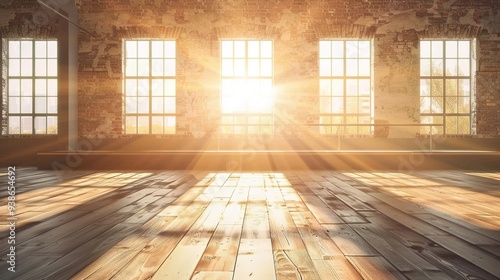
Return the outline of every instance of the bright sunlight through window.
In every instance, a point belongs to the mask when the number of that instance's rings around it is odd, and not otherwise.
[[[221,40],[221,72],[222,76],[221,85],[221,104],[222,118],[221,133],[226,134],[255,134],[272,133],[273,117],[273,45],[272,41],[245,40]]]

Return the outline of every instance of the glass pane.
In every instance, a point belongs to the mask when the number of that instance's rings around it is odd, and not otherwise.
[[[152,96],[163,96],[164,94],[163,81],[165,80],[161,79],[153,79],[152,82],[152,87],[151,92]]]
[[[38,58],[46,58],[47,56],[47,45],[46,41],[35,41],[35,57]]]
[[[457,58],[458,56],[458,45],[457,41],[447,41],[445,42],[446,46],[446,58]]]
[[[420,44],[420,57],[423,58],[430,58],[430,53],[431,55],[430,48],[430,41],[421,41]]]
[[[9,125],[8,123],[9,129],[9,134],[20,134],[20,117],[14,116],[9,116]]]
[[[446,113],[449,114],[454,114],[458,113],[457,104],[457,98],[455,97],[447,97],[446,100]]]
[[[434,96],[442,96],[443,94],[443,80],[439,79],[431,79],[431,95]]]
[[[222,58],[232,58],[233,56],[233,42],[231,41],[221,41],[221,50]]]
[[[368,97],[360,97],[359,100],[359,113],[366,114],[370,114],[371,110],[370,102],[370,98]]]
[[[331,80],[327,79],[320,79],[320,96],[330,96],[331,94]]]
[[[431,113],[431,101],[430,97],[421,97],[420,100],[420,113]]]
[[[8,102],[9,102],[8,113],[11,114],[16,114],[20,113],[20,97],[9,97]]]
[[[173,97],[165,97],[164,106],[165,113],[174,114],[176,111],[176,105],[175,98]]]
[[[421,79],[420,82],[420,96],[430,96],[430,86],[431,80],[427,79]]]
[[[35,79],[35,95],[38,96],[46,96],[47,94],[47,80],[43,79]]]
[[[20,60],[18,59],[9,59],[9,75],[12,76],[20,76]]]
[[[332,76],[343,76],[344,74],[344,60],[342,59],[332,59]]]
[[[151,42],[152,48],[152,52],[151,57],[154,58],[162,58],[164,57],[163,42],[161,41],[153,41]]]
[[[358,42],[359,48],[359,57],[362,58],[370,58],[370,42],[368,41],[360,41]]]
[[[35,117],[35,133],[38,134],[46,134],[47,132],[46,121],[46,117]]]
[[[234,62],[234,75],[237,76],[245,76],[246,71],[245,70],[245,60],[243,59],[235,59]]]
[[[48,101],[47,106],[47,113],[52,114],[56,114],[58,110],[57,105],[57,97],[48,97],[47,100]]]
[[[457,76],[458,70],[458,66],[457,59],[447,59],[446,62],[446,75],[449,76]]]
[[[159,116],[153,116],[152,119],[152,134],[163,134],[164,132],[163,121],[163,117]]]
[[[126,76],[137,76],[137,60],[135,59],[126,59]]]
[[[260,83],[260,91],[264,94],[268,95],[272,95],[273,91],[272,84],[272,80],[270,79],[259,79]]]
[[[245,134],[245,128],[247,127],[243,126],[234,126],[234,134]]]
[[[149,96],[149,80],[147,79],[139,79],[138,82],[137,86],[138,90],[138,96]]]
[[[224,134],[233,134],[233,126],[222,126],[221,129],[221,133]]]
[[[47,133],[50,134],[57,134],[58,132],[58,121],[56,116],[48,116],[47,119]]]
[[[164,52],[165,50],[164,57],[167,58],[175,58],[176,56],[176,42],[174,41],[164,41]]]
[[[333,79],[332,82],[332,95],[335,96],[344,96],[344,80],[337,79]]]
[[[176,74],[176,68],[175,59],[165,59],[165,76],[175,76]]]
[[[344,41],[332,41],[332,57],[335,58],[344,58]]]
[[[21,58],[32,58],[33,56],[33,45],[32,41],[21,41]]]
[[[232,76],[233,74],[233,59],[222,59],[222,76]]]
[[[358,80],[356,79],[347,79],[346,82],[346,95],[350,95],[353,96],[358,95]]]
[[[126,104],[125,105],[125,112],[128,114],[137,113],[137,98],[135,97],[127,97],[129,96],[125,97]]]
[[[8,57],[11,58],[20,58],[20,41],[9,41],[8,53]]]
[[[331,113],[343,114],[344,112],[344,98],[342,97],[332,97],[332,108]]]
[[[50,58],[57,58],[57,41],[48,41],[47,44],[47,57]]]
[[[47,111],[47,98],[45,97],[36,97],[35,100],[35,113],[45,114]]]
[[[458,128],[457,133],[462,134],[470,134],[470,118],[467,116],[459,116],[458,119]]]
[[[259,58],[259,45],[260,45],[259,41],[249,41],[248,44],[248,57],[251,58]]]
[[[148,134],[149,132],[149,117],[145,116],[139,116],[138,118],[137,116],[138,122],[138,133],[141,134]]]
[[[239,58],[244,58],[245,56],[245,41],[234,41],[234,57]]]
[[[21,134],[32,134],[33,132],[33,118],[31,117],[21,117]]]
[[[441,59],[432,59],[432,66],[431,75],[434,76],[443,76],[443,60]]]
[[[261,76],[267,77],[272,76],[272,60],[270,59],[261,59]]]
[[[432,100],[431,107],[431,113],[443,113],[443,97],[431,97],[431,102]]]
[[[468,79],[459,79],[458,82],[458,95],[461,96],[469,96],[470,94],[470,80]]]
[[[248,75],[253,76],[258,76],[259,74],[259,59],[249,59],[248,62]]]
[[[468,59],[459,59],[458,72],[459,75],[462,76],[470,76],[470,60]]]
[[[329,41],[320,41],[319,44],[319,57],[322,58],[330,58],[331,56],[331,42]]]
[[[140,76],[149,76],[150,65],[149,64],[149,59],[138,59],[137,62],[137,75]]]
[[[47,76],[57,76],[57,59],[47,59]]]
[[[20,75],[23,76],[32,76],[33,74],[33,70],[32,59],[21,59],[20,72],[21,72]]]
[[[21,95],[24,96],[32,96],[33,94],[33,83],[31,79],[21,79]]]
[[[320,124],[331,124],[331,117],[329,116],[320,116]],[[331,126],[320,126],[320,133],[325,134],[330,134],[331,132]]]
[[[125,132],[128,134],[136,134],[137,132],[137,123],[136,125],[137,120],[135,116],[127,116],[126,119]]]
[[[163,59],[152,59],[152,76],[162,76],[164,75],[163,66]]]
[[[47,63],[46,59],[35,59],[35,76],[46,76],[47,74]]]
[[[163,97],[152,97],[152,113],[156,113],[160,114],[164,112]]]
[[[360,59],[359,62],[359,76],[370,76],[370,60],[368,59]]]
[[[222,124],[228,125],[226,124],[232,124],[234,123],[233,118],[233,116],[222,116]]]
[[[431,69],[430,64],[431,59],[421,59],[420,62],[420,75],[423,76],[430,76]]]
[[[260,52],[261,58],[272,58],[272,41],[261,41],[261,47]]]
[[[57,79],[47,79],[47,95],[52,96],[57,96],[58,92],[57,81]]]
[[[248,128],[248,134],[260,134],[260,127],[258,126],[250,126],[246,127]]]
[[[149,52],[149,47],[150,49],[149,42],[150,41],[139,41],[137,42],[138,54],[138,58],[148,58],[150,57]]]
[[[446,93],[445,91],[446,96],[457,96],[457,80],[453,79],[447,79],[446,82]]]
[[[356,41],[347,41],[346,44],[346,58],[357,58],[358,56],[358,42]]]
[[[460,58],[470,58],[470,41],[459,41],[458,46],[459,49],[458,52]]]
[[[346,76],[358,76],[358,60],[356,59],[346,59]]]
[[[137,80],[135,79],[126,79],[126,96],[136,96],[137,94]]]
[[[20,86],[20,80],[18,79],[10,79],[8,80],[9,84],[8,83],[9,87],[8,91],[9,95],[10,96],[20,96],[21,91]]]
[[[446,128],[446,134],[457,134],[457,123],[458,121],[456,116],[447,116],[446,119],[446,124],[445,122]]]
[[[368,79],[360,79],[359,82],[359,95],[369,96],[370,94],[370,80]]]
[[[358,113],[358,98],[356,97],[347,97],[346,100],[346,112],[347,114],[352,113]]]
[[[330,76],[331,74],[331,63],[330,59],[320,59],[320,76]]]
[[[176,94],[176,81],[173,79],[166,79],[164,80],[165,86],[165,96],[175,96]]]
[[[468,97],[459,97],[458,100],[458,113],[464,113],[469,114],[470,112],[470,98]]]
[[[135,41],[126,41],[125,44],[126,48],[125,49],[126,54],[126,58],[137,58],[137,42]]]
[[[443,56],[443,41],[433,41],[432,40],[431,45],[432,58],[442,58]]]
[[[320,97],[320,113],[332,113],[332,109],[331,107],[332,101],[330,97]]]
[[[137,99],[138,101],[137,108],[138,113],[149,113],[149,98],[147,97],[138,97]]]

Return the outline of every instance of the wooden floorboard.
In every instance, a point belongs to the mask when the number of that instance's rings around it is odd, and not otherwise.
[[[312,170],[234,173],[201,171],[123,171],[67,171],[60,173],[21,167],[16,173],[16,273],[8,271],[7,254],[11,250],[5,236],[10,233],[6,206],[8,202],[6,182],[0,182],[0,219],[0,279],[259,279],[500,279],[500,172],[420,171],[412,173]]]

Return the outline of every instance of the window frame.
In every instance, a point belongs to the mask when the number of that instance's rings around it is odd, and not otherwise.
[[[426,38],[419,40],[419,101],[420,123],[429,125],[421,126],[420,131],[423,134],[431,133],[432,127],[432,134],[453,135],[476,135],[475,122],[475,74],[476,60],[475,39],[465,38]],[[432,80],[438,80],[442,81],[442,104],[441,113],[432,112],[432,103],[433,97],[440,97],[432,94]],[[434,59],[442,59],[442,75],[434,75],[432,72],[433,48],[433,42],[442,42],[442,57],[437,57]],[[468,67],[469,75],[460,75],[459,70],[459,59],[465,59],[469,60]],[[468,133],[459,133],[459,125],[460,127],[459,117],[468,117],[469,121],[468,129]],[[447,60],[457,60],[457,75],[452,75],[447,73]],[[447,42],[457,42],[457,53],[456,57],[447,56]],[[459,95],[459,81],[468,79],[469,83],[468,89],[469,95]],[[469,57],[460,57],[459,42],[469,42]],[[457,113],[447,113],[447,99],[455,98],[458,100],[456,104],[457,109]],[[459,113],[459,98],[469,98],[468,113]],[[455,133],[447,131],[447,117],[457,117]],[[456,95],[449,95],[447,92],[447,81],[456,80],[457,87],[456,91]],[[429,75],[422,75],[422,60],[429,59]],[[422,42],[429,42],[429,57],[422,57]],[[429,80],[429,95],[423,95],[422,83],[426,80]],[[429,97],[429,112],[423,113],[423,100]],[[434,118],[432,122],[423,122],[424,117]],[[442,118],[441,122],[434,122],[435,117]]]
[[[374,135],[374,129],[372,125],[374,122],[374,98],[373,85],[374,81],[373,56],[373,40],[369,39],[341,38],[323,38],[318,41],[318,64],[319,112],[319,134],[324,135],[346,134],[353,135]],[[357,51],[358,53],[355,58],[347,56],[347,46],[348,42],[358,42]],[[357,75],[348,75],[347,70],[348,59],[355,59],[357,63]],[[358,91],[355,96],[348,95],[348,91],[347,84],[348,80],[356,80]],[[342,75],[334,75],[332,67],[333,60],[342,60]],[[342,42],[342,57],[334,57],[332,42]],[[342,80],[342,96],[333,94],[333,80]],[[369,71],[368,75],[360,75],[360,60],[368,59]],[[368,58],[359,55],[359,42],[368,42]],[[360,80],[369,80],[368,91],[368,95],[364,96],[360,94]],[[348,98],[351,99],[355,97],[357,106],[357,113],[348,113]],[[321,46],[322,42],[330,42],[330,55],[323,57],[321,54]],[[342,112],[334,113],[334,98],[342,98]],[[322,60],[329,60],[330,75],[322,75]],[[363,98],[369,99],[369,113],[361,113],[360,110]],[[324,95],[322,91],[322,81],[329,81],[329,95]],[[328,100],[329,104],[330,112],[323,112],[323,99]],[[369,123],[361,123],[359,119],[363,117],[370,119]],[[356,122],[350,123],[347,122],[348,117],[356,117]],[[334,121],[334,118],[340,118],[341,122]]]
[[[270,39],[256,38],[225,38],[219,40],[220,46],[220,83],[221,87],[220,92],[220,125],[219,132],[224,135],[251,135],[274,134],[274,105],[275,101],[274,84],[274,40]],[[270,87],[270,112],[250,112],[246,103],[244,111],[227,113],[224,112],[224,84],[225,80],[244,80],[245,83],[249,81],[256,81],[269,80],[271,84]],[[271,59],[271,64],[270,75],[249,75],[249,59],[256,59],[260,60]],[[244,59],[244,75],[240,76],[234,74],[235,59]],[[244,42],[245,46],[245,52],[242,58],[235,56],[234,51],[235,42]],[[249,57],[249,42],[259,42],[259,55],[256,57]],[[233,64],[233,75],[224,75],[223,63],[224,59],[231,59]],[[260,52],[262,42],[270,42],[271,46],[270,57],[263,57]],[[232,42],[233,53],[231,57],[225,57],[223,54],[223,42]],[[252,118],[258,118],[258,122],[251,121]],[[244,122],[238,124],[238,120],[244,120]],[[232,117],[232,122],[228,122]],[[260,63],[259,65],[259,73],[260,71]],[[247,100],[250,97],[246,96]],[[236,129],[242,129],[239,131]],[[249,130],[256,129],[253,131]]]
[[[123,134],[128,135],[175,135],[177,132],[177,40],[166,38],[128,38],[122,40],[122,77],[123,99],[122,105],[123,115]],[[128,113],[127,101],[135,96],[128,95],[127,80],[135,80],[137,84],[136,89],[135,113]],[[164,75],[153,75],[153,59],[159,59],[163,60],[162,70]],[[139,75],[139,59],[148,59],[148,75]],[[162,96],[157,96],[153,94],[153,80],[162,80]],[[136,42],[136,57],[127,57],[127,42]],[[148,42],[148,57],[139,57],[139,42]],[[162,42],[163,54],[159,57],[154,57],[153,51],[153,42]],[[162,98],[162,109],[163,113],[153,113],[153,103],[154,98]],[[137,75],[128,75],[127,70],[127,63],[129,59],[136,60],[135,70]],[[147,80],[148,90],[146,95],[139,95],[139,80]],[[139,98],[143,97],[148,99],[147,112],[143,112],[139,113]],[[148,132],[141,132],[139,127],[140,117],[147,117],[148,128]],[[163,118],[162,123],[162,133],[154,132],[154,118]],[[165,48],[165,42],[174,42],[174,51],[173,56],[167,56]],[[173,75],[166,75],[166,60],[174,59],[173,70]],[[135,132],[129,132],[127,128],[128,124],[128,117],[135,118]],[[166,80],[173,81],[173,95],[166,95]],[[169,99],[173,99],[173,112],[166,112],[165,103]],[[168,127],[167,123],[174,123]]]
[[[59,99],[58,70],[59,66],[58,49],[59,48],[57,38],[2,38],[2,75],[5,82],[2,89],[3,93],[2,98],[2,117],[5,118],[2,122],[2,129],[1,134],[4,136],[27,135],[38,136],[53,136],[59,134]],[[12,60],[19,60],[19,75],[11,75],[10,64]],[[11,57],[11,42],[19,42],[19,57]],[[22,71],[22,60],[28,60],[31,68],[31,74],[27,75],[23,75]],[[29,42],[31,46],[31,53],[29,57],[24,57],[22,47],[22,42]],[[31,118],[31,128],[29,132],[23,132],[23,118]],[[17,128],[20,131],[14,133],[11,129],[11,118],[17,117],[19,121]],[[19,91],[17,95],[11,93],[11,80],[18,80],[18,89]],[[37,42],[43,42],[45,46],[45,54],[38,56],[38,52],[36,46]],[[37,74],[37,65],[40,60],[44,61],[45,71],[44,75]],[[11,111],[11,107],[13,99],[18,97],[18,112],[15,113]],[[23,100],[31,102],[31,112],[23,112]],[[43,97],[45,101],[43,110],[45,113],[37,112],[39,108],[37,101]],[[40,93],[36,83],[39,81],[45,81],[45,89]],[[29,94],[23,94],[23,86],[30,84],[31,89]],[[38,131],[37,119],[44,119],[42,128]],[[52,59],[53,75],[49,75],[49,66]],[[48,44],[50,42],[54,48],[50,55]],[[48,128],[55,128],[52,132]],[[22,82],[27,80],[30,82],[24,83]],[[52,90],[50,90],[49,84],[51,84]]]

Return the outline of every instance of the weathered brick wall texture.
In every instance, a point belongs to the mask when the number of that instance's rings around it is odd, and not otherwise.
[[[122,102],[122,40],[128,38],[164,38],[177,39],[177,133],[176,137],[199,137],[216,132],[220,114],[220,75],[219,40],[223,38],[261,38],[274,40],[275,117],[279,134],[295,136],[308,131],[298,124],[318,124],[318,40],[325,38],[368,38],[373,40],[375,118],[393,123],[419,121],[419,39],[424,38],[477,38],[476,94],[477,98],[477,136],[500,135],[500,0],[434,0],[414,1],[392,0],[282,0],[278,1],[256,0],[185,0],[181,1],[147,0],[76,0],[80,15],[79,24],[96,34],[95,38],[80,30],[78,53],[79,66],[78,100],[79,137],[123,137]],[[0,26],[16,25],[20,28],[29,28],[31,20],[25,12],[34,1],[16,0],[16,13],[10,12],[0,19]],[[416,128],[401,128],[395,135],[414,135]]]

